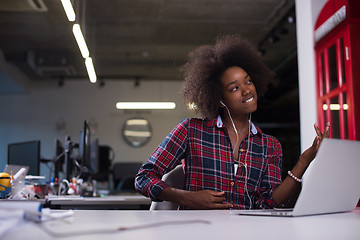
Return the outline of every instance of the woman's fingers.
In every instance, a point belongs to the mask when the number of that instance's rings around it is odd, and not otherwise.
[[[319,127],[315,122],[314,127],[314,128],[318,137],[320,137],[320,141],[324,138],[329,138],[330,136],[330,123],[328,122],[325,127],[324,133],[322,133]]]
[[[329,121],[326,125],[324,135],[325,138],[329,138],[330,136],[330,124]]]
[[[322,133],[319,127],[315,122],[314,127],[317,135],[314,140],[312,147],[314,148],[315,146],[316,150],[316,152],[319,148],[321,143],[324,138],[329,138],[330,136],[330,124],[331,123],[327,122],[325,128],[324,133]]]
[[[321,131],[322,130],[320,130],[318,125],[317,124],[316,122],[314,125],[314,128],[316,132],[317,136],[323,137],[321,136],[323,135]]]

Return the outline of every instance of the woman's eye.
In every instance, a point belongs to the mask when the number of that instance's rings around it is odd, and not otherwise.
[[[231,87],[231,91],[235,91],[239,88],[237,86],[232,88]]]
[[[248,85],[252,84],[252,80],[250,79],[246,82]]]

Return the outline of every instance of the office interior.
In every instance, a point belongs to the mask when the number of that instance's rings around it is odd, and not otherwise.
[[[259,104],[259,109],[263,114],[254,115],[254,120],[264,131],[278,137],[284,147],[284,169],[291,166],[293,157],[309,147],[315,135],[313,124],[320,121],[317,100],[314,28],[318,15],[328,0],[301,0],[197,1],[116,1],[116,6],[136,4],[133,10],[124,8],[119,21],[104,19],[98,21],[112,24],[116,23],[131,30],[129,35],[117,28],[108,36],[89,30],[95,25],[88,26],[85,35],[98,77],[97,83],[91,83],[86,73],[83,59],[71,32],[72,23],[68,23],[65,14],[59,10],[54,15],[63,19],[61,30],[68,31],[65,43],[77,57],[75,70],[82,72],[82,76],[55,78],[35,76],[14,63],[21,54],[9,58],[8,39],[16,45],[32,46],[36,42],[28,41],[16,30],[12,30],[13,24],[6,19],[0,30],[0,171],[8,161],[8,145],[25,142],[40,143],[40,158],[45,161],[57,159],[59,141],[64,148],[66,139],[77,145],[82,141],[85,122],[89,126],[91,139],[110,152],[111,168],[122,176],[126,174],[121,164],[140,164],[146,161],[154,149],[182,118],[198,116],[184,105],[180,91],[182,84],[180,75],[171,78],[183,61],[176,59],[167,64],[168,58],[151,62],[153,52],[144,51],[136,37],[153,40],[145,46],[159,47],[166,55],[179,54],[185,56],[193,48],[203,43],[212,43],[219,32],[242,33],[259,46],[264,45],[259,50],[269,65],[278,75],[277,82]],[[150,200],[140,195],[126,195],[80,198],[52,198],[50,203],[42,199],[38,201],[21,201],[18,206],[16,201],[1,200],[0,235],[1,239],[85,239],[102,237],[108,239],[212,239],[240,237],[247,239],[358,239],[360,235],[359,222],[359,207],[351,212],[310,216],[294,218],[241,216],[231,211],[202,210],[176,211],[149,211]],[[177,108],[170,110],[118,110],[115,105],[119,101],[173,101]],[[151,137],[140,143],[124,138],[124,126],[127,121],[140,118],[149,122],[146,132],[151,131]],[[96,45],[97,36],[103,41],[120,45],[125,43],[117,40],[124,38],[129,43],[122,48],[138,53],[134,60],[126,51],[107,49],[103,56],[112,52],[124,56],[120,61],[101,61],[101,50]],[[16,13],[25,17],[18,20],[20,25],[25,24],[28,34],[36,29],[28,26],[32,13],[26,9],[32,1],[39,7],[60,5],[59,1],[46,1],[10,0],[19,8]],[[273,33],[279,30],[277,25],[288,17],[289,12],[295,12],[295,22],[287,24],[288,32],[268,42]],[[175,25],[169,33],[155,30],[139,31],[141,25],[147,26],[152,24]],[[97,18],[103,12],[111,17],[112,10],[104,11],[106,1],[81,1],[98,5]],[[54,174],[44,161],[39,172],[48,181]],[[176,14],[175,9],[181,9],[192,18],[182,19],[180,12]],[[8,12],[3,12],[4,5],[0,3],[0,24]],[[145,20],[156,11],[159,4],[159,15],[150,21]],[[54,30],[55,34],[49,41],[56,43],[61,33]],[[269,64],[279,52],[283,61]],[[46,45],[45,28],[39,42]],[[154,76],[150,78],[138,77],[145,72]],[[131,19],[131,14],[141,13],[141,17]],[[226,10],[230,10],[221,18],[215,18]],[[75,0],[77,10],[81,8],[79,1]],[[162,24],[160,16],[165,16],[166,21]],[[190,25],[199,26],[196,30],[190,29]],[[50,216],[45,210],[51,206]],[[119,71],[120,76],[108,71]],[[39,205],[44,205],[44,211],[39,210]],[[190,4],[189,9],[181,6],[185,4]],[[187,29],[191,34],[183,36]],[[156,33],[163,39],[155,38]],[[243,10],[243,15],[235,14]],[[257,25],[264,26],[256,30]],[[335,179],[328,179],[329,183]],[[177,51],[171,52],[174,47]],[[74,153],[80,150],[75,148]]]
[[[74,46],[69,47],[72,54],[78,54],[70,61],[78,60],[74,65],[79,74],[50,76],[45,74],[38,74],[35,70],[16,65],[18,60],[11,53],[15,49],[2,48],[0,56],[0,137],[0,169],[4,169],[8,156],[8,144],[37,140],[41,142],[41,159],[53,160],[56,156],[56,140],[60,140],[64,146],[67,136],[75,143],[81,142],[80,133],[83,129],[84,120],[89,124],[92,140],[98,139],[99,145],[111,148],[113,152],[111,170],[116,163],[144,163],[156,147],[178,122],[185,118],[198,115],[184,105],[181,93],[182,82],[178,72],[179,67],[184,63],[184,59],[164,59],[152,70],[151,60],[153,52],[146,52],[146,42],[144,46],[133,44],[122,48],[115,54],[124,55],[119,60],[107,59],[109,65],[120,65],[112,68],[105,68],[106,62],[101,64],[101,54],[112,49],[97,50],[96,41],[103,43],[104,39],[97,40],[96,30],[90,29],[97,23],[86,18],[90,16],[83,13],[82,20],[88,23],[85,36],[98,74],[97,83],[90,83],[74,38],[66,40]],[[203,34],[205,38],[192,41],[191,30],[181,39],[187,43],[179,46],[183,58],[193,48],[201,44],[213,43],[217,34],[227,30],[231,33],[250,33],[246,37],[254,41],[270,68],[277,73],[276,81],[271,87],[267,95],[260,101],[258,113],[254,114],[254,120],[264,131],[277,137],[284,146],[284,172],[291,168],[300,153],[310,145],[315,135],[313,124],[318,121],[316,102],[315,68],[313,30],[318,14],[327,0],[285,1],[277,1],[273,0],[267,10],[268,25],[258,20],[245,20],[251,16],[246,16],[237,21],[229,19],[208,20],[207,25],[216,24],[215,30]],[[124,123],[131,118],[144,118],[150,123],[151,137],[144,145],[133,147],[124,137]],[[115,104],[119,101],[171,101],[176,103],[176,108],[171,110],[117,110]],[[49,164],[41,163],[39,175],[44,175],[47,182],[54,174]],[[173,40],[174,45],[165,47],[162,51],[169,51],[169,55],[180,56],[172,52],[178,41],[176,36],[170,35],[162,38]],[[141,67],[137,68],[126,62],[126,57],[133,62],[131,52],[142,55],[143,60],[133,61]],[[77,9],[90,9],[90,3],[76,3]],[[67,21],[65,14],[57,11],[58,18],[63,17],[69,32],[71,25]],[[174,33],[181,23],[171,18],[166,24],[174,23]],[[137,19],[130,20],[125,17],[120,22],[123,27],[128,21],[141,21]],[[253,24],[259,24],[262,29],[249,31]],[[49,8],[61,7],[60,3],[49,3]],[[22,10],[31,22],[31,12]],[[261,8],[260,2],[254,2],[251,7]],[[113,183],[108,183],[105,188],[116,188]],[[144,31],[137,35],[150,34],[156,33]],[[286,26],[285,32],[279,32],[279,28]],[[115,67],[121,70],[116,76]],[[124,48],[128,48],[130,52],[122,52]],[[241,30],[244,21],[246,30]],[[159,74],[163,65],[163,75]],[[1,40],[2,44],[6,46],[5,40]],[[164,65],[164,60],[171,62]],[[133,32],[129,32],[128,40]],[[157,43],[149,42],[150,46]],[[198,23],[203,21],[194,19]],[[106,70],[113,71],[107,74]],[[282,56],[275,57],[277,53]],[[230,22],[235,22],[233,27]]]

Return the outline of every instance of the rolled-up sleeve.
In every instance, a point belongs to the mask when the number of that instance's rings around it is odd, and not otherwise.
[[[135,189],[145,196],[150,198],[154,201],[160,201],[158,197],[164,188],[167,186],[165,182],[161,180],[162,176],[173,169],[177,165],[181,164],[181,161],[185,156],[187,148],[187,131],[188,119],[185,119],[179,123],[162,142],[155,150],[150,157],[147,162],[143,164],[135,178]]]

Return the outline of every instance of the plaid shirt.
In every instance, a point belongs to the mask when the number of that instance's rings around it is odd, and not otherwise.
[[[282,149],[277,139],[264,133],[252,123],[249,151],[246,155],[248,144],[249,135],[242,140],[239,150],[239,159],[241,163],[235,174],[233,151],[228,133],[219,115],[218,119],[202,119],[192,118],[181,121],[155,150],[149,159],[140,169],[136,177],[135,186],[137,190],[154,201],[159,201],[158,196],[167,185],[161,179],[163,175],[185,160],[185,178],[184,189],[190,191],[198,191],[207,189],[218,191],[225,191],[226,202],[232,203],[235,209],[264,208],[272,208],[279,205],[272,198],[272,192],[281,182]],[[246,157],[247,171],[245,167],[245,155]],[[249,198],[251,196],[251,204]]]

